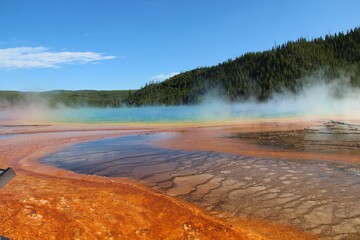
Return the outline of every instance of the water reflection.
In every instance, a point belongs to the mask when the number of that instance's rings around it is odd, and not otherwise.
[[[224,218],[235,216],[256,217],[293,225],[307,231],[332,239],[338,239],[352,233],[357,233],[360,213],[360,178],[358,174],[359,166],[352,164],[328,163],[313,161],[292,161],[249,157],[213,152],[169,150],[151,146],[152,142],[160,138],[171,138],[173,133],[163,133],[159,134],[137,135],[80,143],[41,159],[42,162],[79,173],[113,177],[125,177],[138,180],[162,192],[197,204],[206,209],[214,215]]]

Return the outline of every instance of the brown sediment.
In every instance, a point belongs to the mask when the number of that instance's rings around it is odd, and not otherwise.
[[[149,145],[157,139],[170,139],[177,136],[172,133],[158,133],[153,134],[119,138],[79,144],[42,158],[42,162],[78,172],[107,176],[125,177],[138,180],[164,193],[196,204],[207,210],[214,216],[227,220],[236,217],[267,219],[278,223],[291,225],[326,238],[335,240],[350,236],[358,233],[360,203],[358,199],[360,192],[359,168],[356,164],[328,162],[313,160],[293,160],[253,157],[206,151],[184,151],[163,149]]]
[[[196,170],[214,175],[213,179],[221,184],[205,182],[186,189],[197,189],[177,197],[188,200],[206,208],[213,215],[222,218],[227,219],[237,216],[266,219],[294,226],[327,239],[358,239],[360,235],[359,223],[360,219],[360,207],[358,199],[360,192],[359,186],[360,160],[358,146],[353,144],[357,141],[358,135],[357,125],[350,125],[335,121],[325,122],[307,122],[247,124],[236,126],[225,126],[209,128],[197,128],[186,131],[174,138],[166,141],[158,141],[156,145],[173,149],[205,151],[201,159],[193,159],[199,162],[199,166],[191,166],[192,171]],[[234,154],[226,156],[214,156],[213,151]],[[193,171],[182,175],[182,180],[186,181],[186,176],[194,176]],[[304,139],[314,142],[304,149]],[[320,134],[327,134],[326,138]],[[272,142],[269,144],[269,136]]]
[[[335,161],[353,163],[360,163],[360,154],[353,150],[359,146],[354,141],[349,144],[356,144],[350,149],[346,146],[335,151],[332,145],[326,146],[318,144],[318,149],[308,143],[309,149],[306,151],[300,148],[299,139],[296,147],[290,149],[284,145],[290,143],[286,140],[297,141],[290,137],[302,131],[312,131],[311,128],[318,128],[322,126],[324,121],[310,120],[312,121],[285,121],[249,123],[234,125],[228,125],[209,128],[193,128],[183,132],[179,136],[168,141],[158,141],[156,145],[173,149],[190,150],[195,150],[212,151],[250,156],[265,157],[272,157],[280,159],[294,159]],[[271,136],[271,132],[275,135],[281,133],[287,137],[278,141],[278,143],[269,144],[269,139],[259,139],[259,137]],[[326,149],[319,151],[320,146]],[[355,135],[355,141],[359,135]]]
[[[115,127],[108,127],[99,131],[91,131],[91,127],[81,128],[82,132],[77,131],[76,127],[70,127],[71,133],[60,133],[68,130],[63,126],[60,131],[53,127],[47,127],[40,132],[32,130],[24,131],[29,134],[0,140],[0,167],[12,166],[17,173],[17,177],[1,190],[0,207],[0,234],[15,239],[314,239],[312,235],[305,234],[290,227],[278,225],[269,225],[261,221],[250,222],[244,227],[245,222],[235,221],[232,226],[207,214],[202,210],[188,203],[157,193],[130,180],[115,178],[107,178],[82,175],[37,163],[38,158],[73,143],[99,138],[140,133],[134,129],[117,131]],[[165,129],[146,129],[146,131],[163,130]]]
[[[245,140],[252,143],[267,147],[278,148],[291,151],[300,152],[310,152],[331,153],[353,155],[360,155],[360,125],[350,124],[337,121],[326,121],[317,126],[309,127],[300,130],[274,131],[251,132],[234,134],[232,137]]]

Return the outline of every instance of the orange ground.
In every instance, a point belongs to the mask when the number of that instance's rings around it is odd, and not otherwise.
[[[99,130],[99,127],[50,127],[35,130],[21,130],[30,134],[0,140],[0,169],[11,165],[18,175],[7,186],[0,190],[0,234],[15,239],[275,239],[314,239],[314,237],[287,226],[281,226],[260,220],[233,219],[229,222],[223,222],[210,216],[202,210],[190,204],[155,192],[141,185],[126,179],[114,179],[76,174],[37,163],[39,157],[73,143],[86,140],[133,133],[125,130],[117,131],[118,127],[110,127],[100,128],[104,131],[87,131],[91,130]],[[141,131],[165,131],[173,128],[148,128]],[[75,132],[79,128],[82,132]]]
[[[353,163],[360,163],[360,156],[356,154],[347,154],[304,152],[289,151],[280,149],[268,148],[248,143],[243,140],[223,137],[236,133],[245,132],[268,131],[276,131],[299,130],[312,126],[321,124],[317,121],[304,121],[300,122],[296,121],[289,121],[277,122],[265,121],[267,122],[252,123],[248,123],[236,125],[228,125],[200,128],[185,129],[182,134],[170,141],[159,141],[157,145],[168,148],[186,150],[195,150],[212,151],[244,155],[249,156],[282,158],[285,159],[299,159],[333,161],[337,161]]]

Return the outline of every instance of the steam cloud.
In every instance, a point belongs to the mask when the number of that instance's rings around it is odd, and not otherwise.
[[[229,119],[239,117],[269,117],[294,116],[303,117],[312,116],[314,117],[339,116],[347,118],[356,118],[360,117],[360,89],[350,85],[350,76],[342,76],[341,78],[329,80],[318,76],[306,78],[306,84],[296,94],[288,91],[283,91],[272,96],[268,101],[260,103],[254,100],[238,103],[231,103],[212,93],[206,97],[203,103],[205,116],[212,116],[213,119]]]
[[[47,103],[39,99],[35,100],[31,99],[32,104],[20,107],[10,108],[4,108],[4,102],[0,117],[0,122],[9,121],[32,122],[36,121],[79,122],[151,122],[196,121],[233,120],[245,118],[272,117],[286,117],[290,116],[301,117],[329,117],[338,116],[348,118],[355,119],[360,117],[360,89],[351,86],[349,77],[344,76],[331,81],[317,77],[309,78],[307,82],[300,91],[296,94],[286,91],[276,94],[267,102],[261,103],[254,101],[250,101],[238,103],[230,103],[226,99],[222,98],[214,91],[206,95],[203,102],[199,105],[191,106],[163,107],[165,106],[132,108],[130,107],[98,109],[100,108],[79,108],[75,109],[63,107],[59,107],[55,109],[49,108]]]

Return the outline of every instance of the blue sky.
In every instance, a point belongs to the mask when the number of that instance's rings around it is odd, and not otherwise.
[[[312,38],[353,28],[360,25],[360,0],[305,0],[301,1],[259,0],[248,1],[232,0],[98,0],[60,0],[56,1],[40,0],[0,0],[0,90],[41,91],[59,89],[137,89],[151,80],[161,80],[167,76],[198,67],[213,65],[248,52],[265,50],[289,40],[295,40],[299,37]]]

